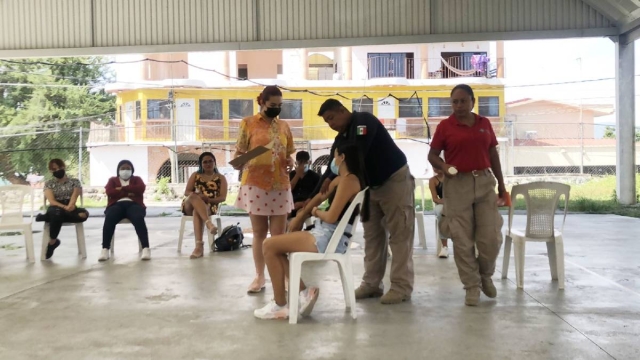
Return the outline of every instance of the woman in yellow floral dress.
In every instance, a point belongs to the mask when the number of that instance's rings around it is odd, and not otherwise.
[[[293,166],[294,162],[291,156],[295,151],[292,134],[287,122],[278,118],[282,105],[282,92],[275,86],[267,86],[257,98],[260,108],[260,112],[253,116],[243,119],[240,125],[235,157],[239,156],[257,147],[272,144],[271,150],[253,159],[246,164],[236,169],[243,170],[240,187],[236,203],[237,208],[243,209],[249,213],[253,231],[253,241],[252,245],[256,276],[248,289],[248,293],[259,293],[265,288],[265,263],[262,246],[268,232],[273,236],[283,234],[286,226],[286,216],[293,208],[293,201],[289,178],[289,171]]]
[[[194,231],[196,242],[196,246],[190,258],[194,259],[202,257],[204,253],[203,230],[205,225],[210,233],[216,233],[218,228],[210,221],[210,216],[217,213],[219,204],[226,200],[227,192],[227,183],[226,179],[217,169],[215,156],[209,152],[205,152],[200,155],[198,162],[199,168],[189,179],[184,193],[186,197],[183,201],[182,206],[182,211],[184,215],[193,216]]]

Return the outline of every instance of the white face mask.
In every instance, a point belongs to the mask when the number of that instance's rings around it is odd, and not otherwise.
[[[119,177],[124,180],[128,180],[132,175],[132,171],[130,170],[120,170],[119,173]]]

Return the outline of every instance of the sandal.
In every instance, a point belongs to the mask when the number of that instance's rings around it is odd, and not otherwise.
[[[216,234],[218,230],[216,226],[209,220],[208,219],[205,223],[205,224],[207,227],[207,228],[211,234]],[[210,224],[211,226],[208,225]]]
[[[301,316],[305,317],[310,315],[317,300],[319,295],[319,288],[315,287],[310,287],[301,292],[300,297],[301,300],[300,313]]]
[[[196,241],[196,246],[193,252],[190,256],[190,259],[193,259],[202,258],[204,253],[204,242],[202,241]]]
[[[266,280],[263,279],[262,282],[258,282],[258,278],[255,278],[249,287],[247,291],[249,294],[253,294],[262,292],[265,288]]]

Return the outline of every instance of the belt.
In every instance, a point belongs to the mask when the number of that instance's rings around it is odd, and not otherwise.
[[[487,169],[478,170],[474,170],[470,172],[468,172],[460,173],[463,175],[470,175],[474,177],[484,176],[488,176],[493,174],[492,173],[491,170],[487,168]]]

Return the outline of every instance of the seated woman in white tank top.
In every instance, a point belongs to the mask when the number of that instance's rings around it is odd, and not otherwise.
[[[332,163],[332,171],[338,176],[332,181],[327,194],[319,194],[310,201],[303,209],[298,211],[296,218],[291,221],[290,229],[299,229],[306,218],[313,214],[317,219],[312,231],[297,231],[271,237],[264,242],[263,251],[274,292],[274,299],[264,307],[254,311],[255,317],[263,319],[288,319],[289,312],[285,287],[285,277],[289,271],[289,264],[287,255],[292,252],[324,252],[332,235],[354,198],[365,186],[362,157],[356,144],[347,144],[336,149]],[[345,253],[348,248],[351,236],[351,228],[356,217],[359,213],[363,222],[368,221],[368,203],[369,197],[367,192],[361,209],[357,209],[351,217],[348,224],[335,252]],[[300,287],[302,304],[299,312],[304,316],[310,314],[319,294],[319,288],[309,288],[301,281]],[[330,206],[326,211],[318,210],[318,206],[322,204],[325,200],[329,200]]]

